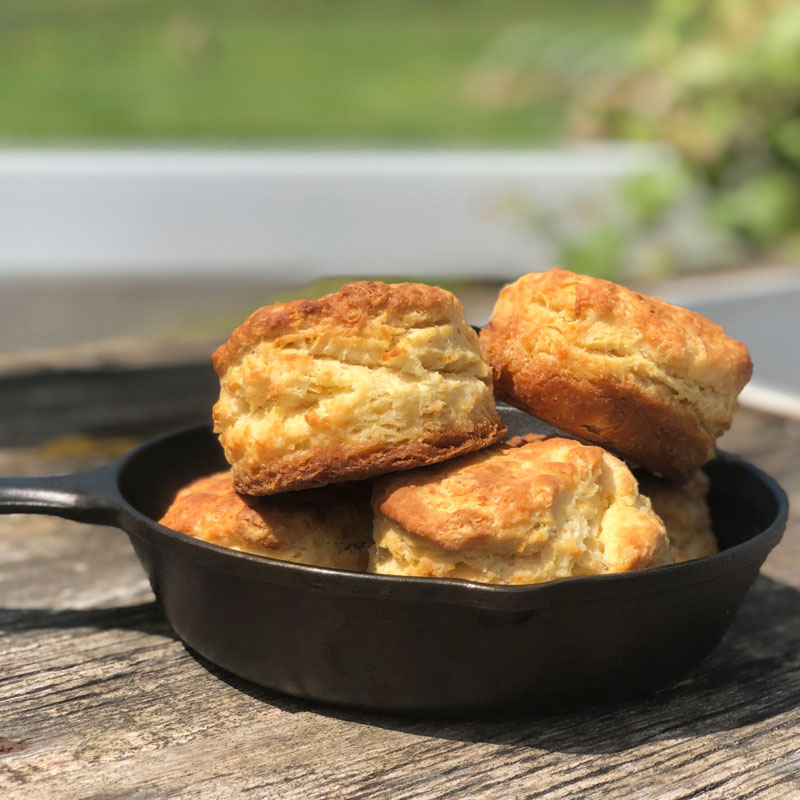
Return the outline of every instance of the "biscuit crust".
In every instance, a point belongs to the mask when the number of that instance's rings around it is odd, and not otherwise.
[[[375,547],[370,550],[370,571],[387,574],[458,578],[489,583],[516,584],[534,583],[574,576],[630,571],[673,562],[662,521],[652,511],[649,500],[639,494],[634,477],[621,461],[600,448],[561,438],[550,438],[513,447],[503,445],[441,465],[378,479],[373,494]]]
[[[654,511],[664,522],[676,563],[712,555],[718,552],[718,544],[712,528],[712,520],[707,500],[710,484],[708,476],[700,469],[688,481],[678,484],[656,477],[642,471],[635,472],[641,492],[650,499]]]
[[[367,547],[371,542],[372,515],[369,503],[370,487],[359,484],[342,488],[334,487],[270,498],[257,498],[240,495],[235,491],[230,470],[199,479],[180,490],[172,504],[160,521],[162,525],[202,540],[237,550],[278,559],[326,567],[362,571],[367,567]]]
[[[485,447],[501,439],[506,430],[495,407],[490,368],[473,330],[466,324],[460,304],[450,292],[429,285],[356,282],[318,300],[274,304],[254,312],[214,354],[213,361],[221,382],[220,398],[214,408],[215,428],[233,470],[236,490],[257,496],[312,487],[433,463]]]
[[[699,314],[629,290],[609,282],[553,268],[547,272],[528,274],[501,291],[490,322],[481,333],[481,341],[492,363],[498,396],[571,434],[603,445],[653,472],[678,480],[687,480],[712,455],[716,439],[730,426],[737,396],[752,374],[752,364],[745,346],[727,336],[721,328]]]

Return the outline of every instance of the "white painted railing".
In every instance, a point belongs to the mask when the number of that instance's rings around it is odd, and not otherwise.
[[[553,257],[550,246],[525,222],[525,209],[570,210],[576,202],[614,203],[616,185],[622,177],[647,170],[664,160],[663,151],[608,145],[540,151],[398,151],[0,150],[0,274],[248,273],[305,280],[332,273],[485,276],[506,277],[549,264]]]

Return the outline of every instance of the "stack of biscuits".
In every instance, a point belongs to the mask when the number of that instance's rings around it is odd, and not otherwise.
[[[212,416],[231,470],[201,479],[182,489],[160,522],[182,533],[245,552],[317,566],[394,575],[459,579],[496,584],[532,584],[561,578],[638,570],[714,554],[717,548],[706,498],[710,484],[701,466],[712,457],[715,440],[730,426],[738,395],[753,370],[746,348],[704,317],[605,281],[555,269],[524,276],[500,293],[491,321],[478,336],[465,321],[458,299],[442,288],[419,284],[352,283],[321,299],[274,304],[254,312],[213,355],[222,390]],[[567,436],[526,436],[503,442],[506,432],[494,400],[500,399],[564,431]]]

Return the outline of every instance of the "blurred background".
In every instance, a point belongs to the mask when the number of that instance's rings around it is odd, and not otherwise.
[[[748,344],[757,368],[742,402],[800,417],[800,5],[790,0],[525,0],[195,0],[0,0],[0,442],[20,444],[80,433],[132,433],[205,418],[217,386],[208,364],[210,351],[253,309],[277,299],[318,296],[353,276],[420,280],[445,285],[460,297],[472,323],[487,321],[499,286],[525,272],[558,265],[632,285],[702,311]]]

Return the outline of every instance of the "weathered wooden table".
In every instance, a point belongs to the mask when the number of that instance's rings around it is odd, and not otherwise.
[[[785,539],[770,558],[723,643],[697,670],[646,700],[556,716],[498,721],[426,721],[370,715],[313,705],[252,686],[192,656],[165,624],[124,533],[42,517],[0,517],[0,798],[161,797],[354,798],[584,798],[800,798],[800,520],[794,511]],[[721,446],[740,453],[775,475],[800,509],[800,424],[742,410]],[[0,450],[0,474],[38,474],[88,468],[104,455],[64,446]]]

